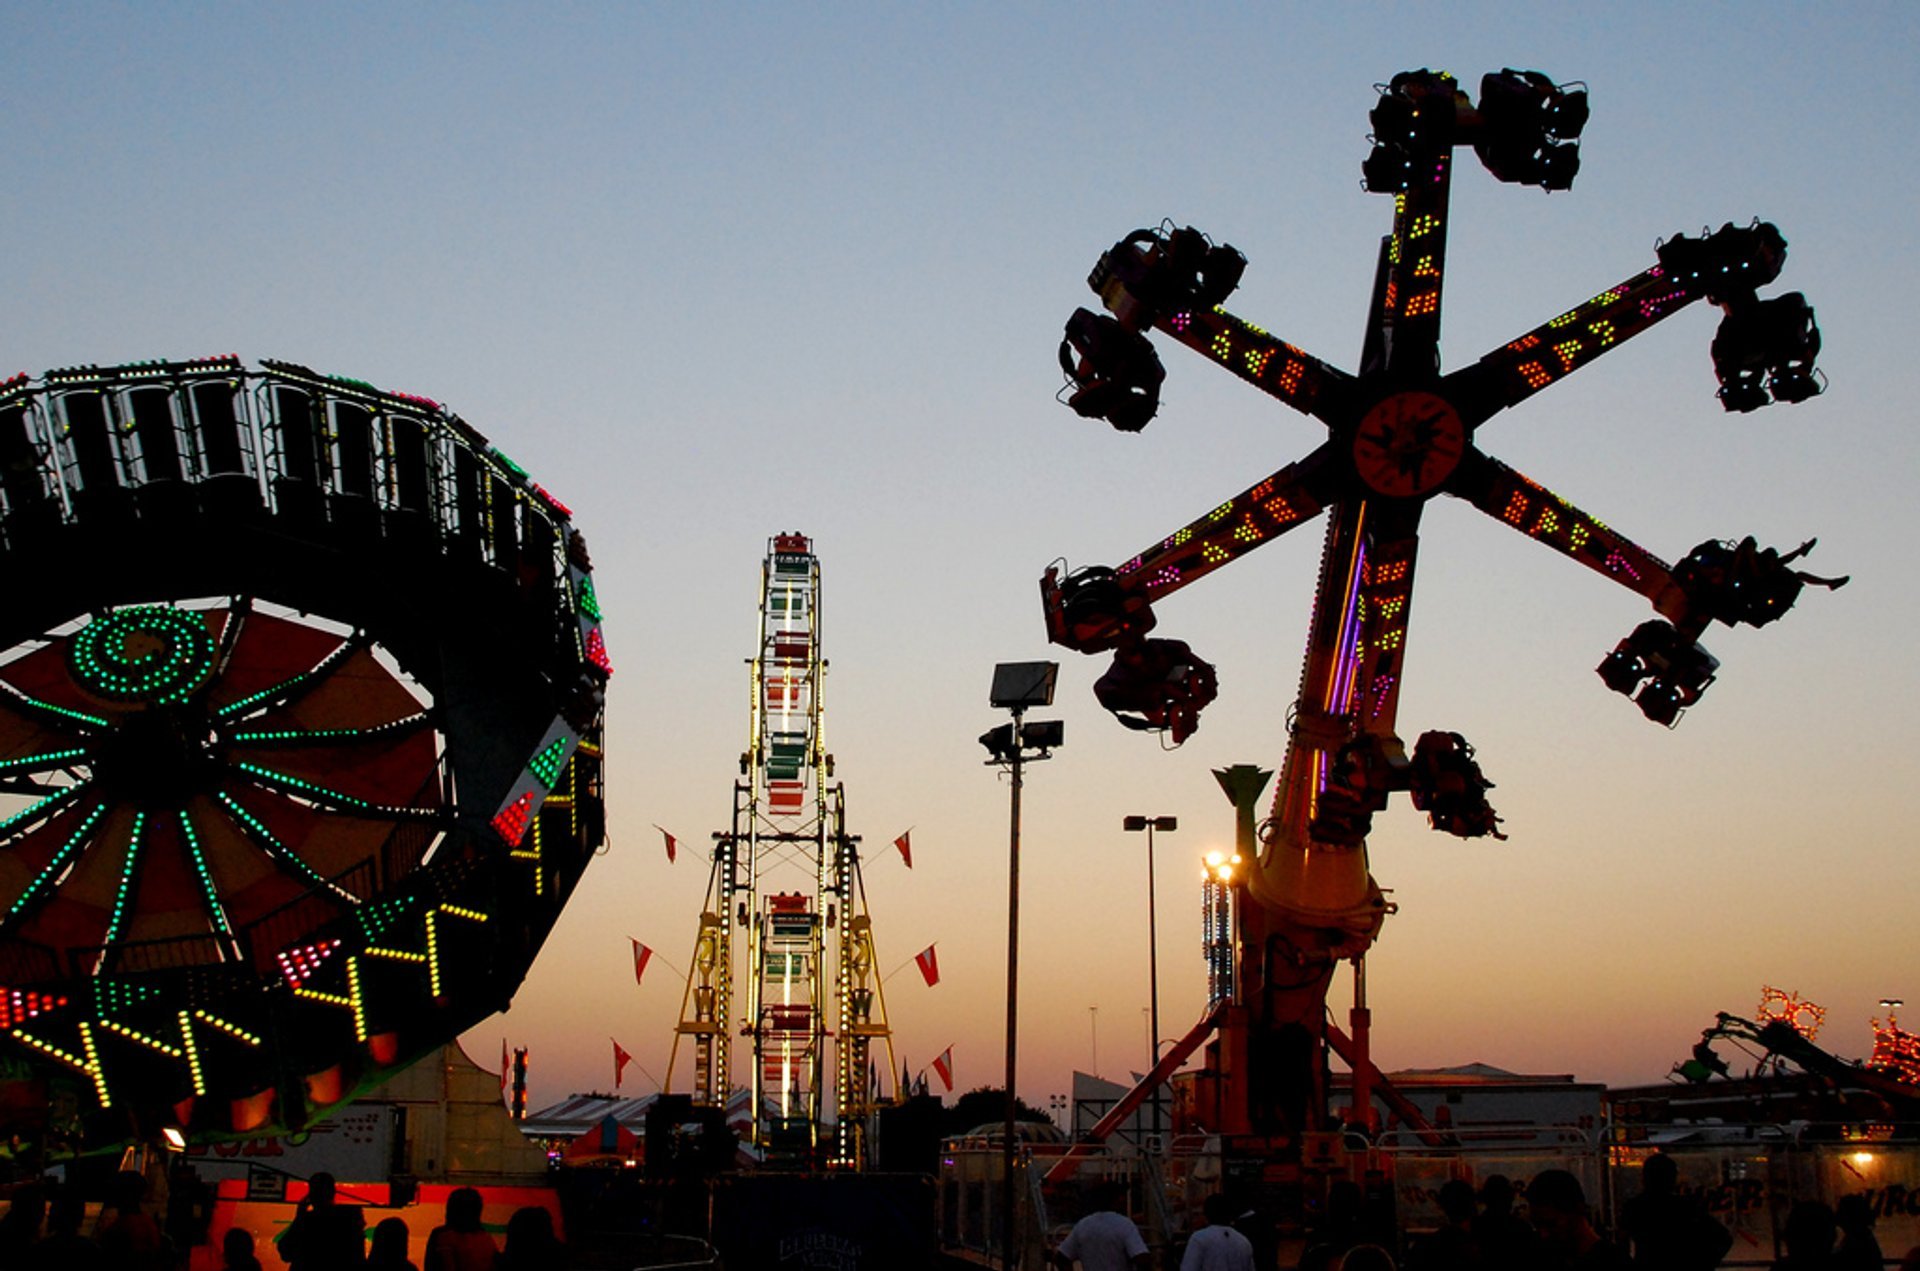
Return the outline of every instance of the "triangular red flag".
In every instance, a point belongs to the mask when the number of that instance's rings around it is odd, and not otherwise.
[[[675,836],[656,824],[654,828],[658,829],[663,835],[665,850],[669,863],[675,863],[677,856],[677,843]]]
[[[633,948],[634,970],[636,984],[641,983],[645,967],[652,955],[652,950],[637,940],[629,937]]]
[[[899,852],[907,868],[912,869],[912,861],[909,829],[894,840],[894,845]]]
[[[625,1066],[632,1060],[632,1056],[622,1048],[616,1040],[609,1038],[613,1046],[613,1053],[615,1072],[615,1081],[616,1091],[620,1087]]]
[[[915,955],[915,961],[926,982],[929,987],[936,985],[939,979],[939,972],[935,945],[929,945],[926,949]]]
[[[936,1073],[943,1082],[945,1089],[949,1092],[953,1091],[952,1068],[952,1047],[950,1046],[932,1061],[932,1065]]]

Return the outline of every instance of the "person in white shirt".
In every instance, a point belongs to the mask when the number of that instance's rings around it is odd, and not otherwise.
[[[1137,1226],[1119,1208],[1125,1204],[1126,1184],[1106,1181],[1095,1188],[1089,1198],[1092,1208],[1072,1229],[1053,1254],[1053,1263],[1062,1271],[1072,1271],[1077,1262],[1082,1271],[1148,1271],[1151,1255]]]
[[[1224,1194],[1216,1193],[1205,1198],[1203,1210],[1208,1225],[1195,1232],[1189,1239],[1181,1264],[1181,1271],[1254,1271],[1254,1256],[1251,1242],[1231,1225],[1235,1208]]]

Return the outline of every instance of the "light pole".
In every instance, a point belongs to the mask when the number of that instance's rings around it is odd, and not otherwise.
[[[1158,1065],[1160,1031],[1157,964],[1157,908],[1155,883],[1154,836],[1156,831],[1174,832],[1178,827],[1177,817],[1130,815],[1123,818],[1123,830],[1130,832],[1145,832],[1147,844],[1149,893],[1150,1028],[1151,1048],[1149,1071]],[[1156,1085],[1153,1096],[1153,1132],[1157,1136],[1162,1133],[1162,1100],[1160,1089]]]
[[[1010,850],[1002,1210],[1002,1267],[1008,1271],[1015,1266],[1016,1198],[1014,1167],[1016,1155],[1016,1099],[1020,825],[1024,763],[1049,758],[1051,749],[1063,743],[1064,724],[1060,721],[1022,722],[1027,708],[1051,704],[1059,664],[1050,662],[997,663],[990,692],[990,705],[1011,711],[1012,722],[990,730],[978,739],[990,754],[989,766],[1002,766],[1010,772]]]

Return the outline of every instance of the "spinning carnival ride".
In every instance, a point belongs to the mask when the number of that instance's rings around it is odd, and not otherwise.
[[[715,834],[712,868],[665,1085],[672,1090],[682,1038],[692,1041],[692,1101],[704,1108],[725,1108],[731,1086],[731,1046],[735,1034],[752,1042],[751,1140],[758,1153],[791,1161],[859,1168],[867,1163],[866,1127],[895,1068],[855,836],[846,832],[844,786],[833,782],[833,759],[824,746],[819,563],[806,536],[782,533],[771,541],[762,569],[758,654],[752,659],[749,748],[741,755],[730,830]],[[798,890],[775,890],[797,873],[802,881]],[[829,1085],[836,1129],[825,1118]],[[876,1046],[887,1050],[884,1068],[877,1064]]]
[[[65,370],[0,385],[0,770],[0,1049],[0,1123],[49,1149],[88,1149],[177,1129],[192,1138],[296,1128],[507,1005],[603,833],[599,748],[607,662],[586,549],[565,508],[463,421],[434,402],[282,363],[221,359]]]
[[[1736,412],[1817,395],[1818,328],[1802,295],[1757,298],[1784,263],[1785,239],[1766,222],[1661,242],[1654,265],[1454,372],[1440,373],[1438,347],[1453,150],[1470,144],[1497,179],[1560,190],[1573,180],[1587,94],[1516,70],[1485,76],[1477,106],[1447,75],[1423,70],[1394,77],[1371,114],[1376,145],[1363,167],[1366,189],[1394,196],[1393,231],[1383,240],[1358,374],[1337,369],[1222,309],[1246,260],[1190,228],[1135,231],[1102,256],[1088,281],[1112,315],[1078,310],[1068,322],[1060,354],[1076,412],[1136,432],[1155,414],[1163,371],[1145,332],[1159,331],[1328,427],[1325,443],[1115,568],[1048,569],[1041,583],[1050,640],[1081,652],[1114,654],[1094,692],[1128,726],[1188,737],[1215,691],[1213,669],[1181,642],[1150,637],[1158,601],[1326,511],[1328,529],[1282,778],[1244,883],[1240,977],[1209,1053],[1201,1120],[1231,1136],[1288,1136],[1326,1126],[1325,1047],[1355,1048],[1323,1019],[1326,990],[1337,961],[1362,958],[1390,909],[1366,867],[1370,816],[1403,790],[1436,828],[1464,837],[1498,834],[1474,752],[1457,733],[1426,732],[1408,752],[1395,727],[1421,513],[1428,499],[1447,493],[1647,598],[1659,616],[1634,629],[1598,668],[1604,682],[1669,727],[1712,681],[1717,662],[1696,641],[1710,622],[1764,624],[1784,614],[1806,582],[1839,585],[1789,568],[1811,543],[1783,556],[1753,543],[1703,543],[1672,567],[1477,447],[1476,432],[1486,421],[1700,298],[1725,310],[1711,350],[1723,407]],[[1358,1093],[1371,1073],[1362,1043],[1352,1060]],[[1357,1092],[1357,1118],[1372,1115]]]

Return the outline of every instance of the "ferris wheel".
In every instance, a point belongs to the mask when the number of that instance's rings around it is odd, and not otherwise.
[[[1079,652],[1113,656],[1094,693],[1126,725],[1185,741],[1216,692],[1214,669],[1182,641],[1153,637],[1159,601],[1325,513],[1327,527],[1299,694],[1289,714],[1285,767],[1246,887],[1259,906],[1248,915],[1251,1024],[1294,1070],[1320,1038],[1322,1004],[1332,962],[1364,954],[1390,908],[1367,870],[1365,843],[1373,815],[1401,790],[1437,829],[1467,838],[1499,833],[1474,751],[1457,732],[1427,731],[1408,749],[1396,727],[1422,512],[1431,498],[1448,494],[1649,600],[1657,613],[1619,642],[1598,667],[1606,687],[1630,696],[1649,719],[1670,727],[1712,682],[1718,663],[1697,641],[1710,623],[1763,625],[1785,614],[1805,584],[1841,585],[1791,567],[1813,543],[1783,554],[1746,540],[1702,543],[1672,566],[1480,448],[1480,426],[1701,298],[1725,311],[1711,351],[1722,407],[1737,412],[1820,393],[1814,313],[1799,292],[1760,299],[1785,262],[1785,238],[1764,221],[1663,241],[1652,266],[1446,374],[1438,352],[1454,149],[1469,144],[1496,179],[1561,191],[1572,183],[1588,109],[1586,91],[1514,69],[1484,76],[1477,104],[1447,74],[1421,70],[1380,85],[1364,187],[1394,199],[1393,231],[1383,240],[1358,372],[1343,371],[1222,308],[1241,278],[1245,257],[1188,226],[1136,230],[1102,255],[1087,281],[1111,313],[1074,312],[1060,350],[1069,406],[1124,431],[1139,431],[1155,415],[1164,372],[1148,331],[1182,344],[1328,429],[1325,442],[1112,568],[1051,566],[1041,582],[1049,639]],[[1299,1124],[1304,1105],[1252,1090],[1239,1069],[1241,1108],[1222,1113],[1226,1123]]]
[[[0,576],[13,600],[0,623],[0,1047],[47,1096],[28,1136],[88,1147],[175,1129],[193,1138],[297,1127],[506,1005],[603,833],[600,787],[601,709],[608,662],[588,555],[568,510],[457,416],[432,401],[283,363],[222,359],[78,368],[0,386]]]
[[[844,786],[836,782],[824,732],[820,562],[807,535],[786,532],[772,537],[762,564],[756,655],[751,659],[748,748],[742,753],[730,829],[716,834],[711,871],[666,1080],[673,1087],[681,1038],[690,1042],[692,1102],[704,1107],[724,1108],[732,1088],[732,1038],[743,1035],[751,1042],[753,1071],[749,1084],[752,1146],[766,1156],[859,1168],[868,1163],[867,1123],[881,1102],[880,1051],[886,1051],[886,1082],[893,1081],[891,1044],[856,836],[847,832]]]

